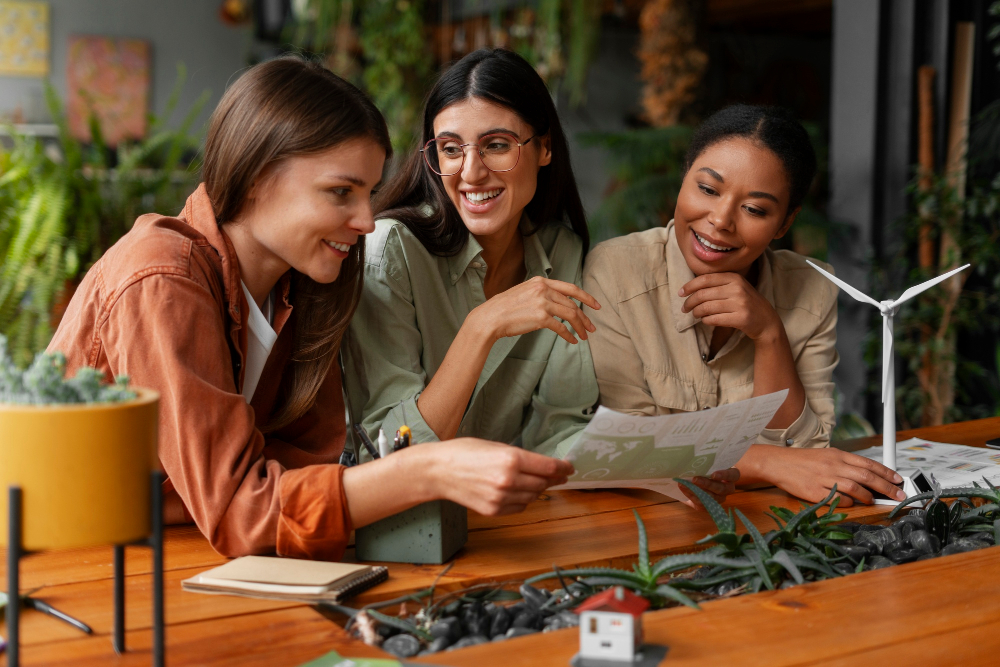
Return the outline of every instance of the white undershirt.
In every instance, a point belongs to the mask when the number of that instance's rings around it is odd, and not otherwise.
[[[245,362],[244,380],[242,392],[247,403],[250,403],[261,375],[263,368],[277,337],[273,327],[273,306],[275,295],[274,289],[269,294],[265,303],[263,312],[258,306],[245,284],[241,280],[241,285],[249,306],[248,325],[249,323],[247,354]]]

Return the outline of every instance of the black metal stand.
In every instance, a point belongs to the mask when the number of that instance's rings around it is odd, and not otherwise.
[[[7,557],[8,585],[8,602],[6,611],[8,667],[19,667],[19,618],[20,606],[19,561],[29,553],[23,549],[22,512],[22,489],[12,485],[9,489],[8,518],[9,535]],[[149,538],[133,544],[153,548],[153,629],[152,659],[154,667],[163,667],[165,663],[164,628],[162,488],[165,473],[155,470],[151,475],[151,513],[152,533]],[[125,567],[125,545],[114,545],[114,613],[112,642],[117,654],[125,653],[125,587],[124,583]]]

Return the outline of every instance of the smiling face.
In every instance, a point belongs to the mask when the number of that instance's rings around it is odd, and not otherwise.
[[[520,148],[520,159],[511,171],[492,172],[485,166],[474,145],[465,147],[466,155],[461,171],[454,175],[441,177],[444,189],[471,233],[478,238],[489,237],[499,233],[508,232],[519,223],[524,209],[535,195],[539,169],[550,163],[552,158],[548,136],[536,138]],[[535,133],[534,129],[510,109],[479,98],[471,98],[445,107],[434,119],[433,128],[436,138],[452,138],[457,144],[476,143],[485,136],[500,133],[511,135],[519,142],[524,142]]]
[[[347,141],[318,154],[288,158],[265,172],[252,190],[245,210],[238,219],[226,226],[237,250],[244,280],[253,293],[255,284],[267,283],[264,293],[291,267],[319,283],[331,283],[339,276],[342,263],[360,236],[375,230],[370,200],[372,191],[381,178],[386,151],[367,137]]]
[[[696,275],[710,273],[733,272],[745,276],[773,239],[782,237],[791,225],[799,209],[789,212],[790,183],[782,161],[772,151],[744,138],[730,138],[711,145],[698,156],[685,175],[678,197],[674,218],[677,240],[688,265]]]

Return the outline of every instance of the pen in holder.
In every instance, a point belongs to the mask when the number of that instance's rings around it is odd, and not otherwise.
[[[437,500],[424,503],[356,530],[355,535],[356,559],[363,561],[403,562],[429,564],[440,564],[445,562],[466,544],[468,532],[467,511],[465,507],[446,500]],[[404,425],[397,431],[393,451],[398,451],[411,445],[411,429]],[[360,426],[356,425],[355,429],[364,446],[371,452],[378,451]],[[380,431],[380,446],[386,437]],[[380,458],[375,453],[372,458]]]
[[[360,561],[373,561],[441,564],[447,561],[466,544],[468,533],[467,510],[462,506],[447,500],[436,500],[424,503],[356,530],[355,535],[356,558]]]

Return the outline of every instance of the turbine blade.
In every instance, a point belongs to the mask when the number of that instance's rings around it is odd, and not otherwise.
[[[876,301],[842,280],[836,277],[808,260],[807,263],[837,285],[856,300],[875,306],[877,308],[881,308],[880,304]]]
[[[902,303],[930,288],[938,284],[969,267],[970,263],[922,283],[911,287],[904,291],[902,295],[892,303],[894,306]]]

